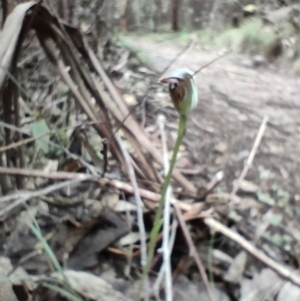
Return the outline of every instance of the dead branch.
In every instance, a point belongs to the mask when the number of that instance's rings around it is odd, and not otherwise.
[[[81,179],[88,175],[82,173],[60,172],[48,172],[37,170],[24,169],[12,168],[0,167],[0,175],[17,175],[29,177],[38,177],[47,179],[58,180]],[[117,180],[107,178],[100,178],[100,176],[92,176],[88,181],[93,181],[98,183],[102,186],[109,185],[113,187],[132,194],[135,193],[131,185]],[[155,207],[157,202],[159,201],[161,197],[160,194],[144,189],[139,188],[139,192],[142,197],[150,201],[155,203],[153,207]],[[194,206],[172,198],[171,200],[171,204],[178,203],[180,208],[185,211],[191,210]],[[0,198],[0,202],[4,200],[13,196],[14,195],[5,196]]]
[[[137,206],[137,213],[139,230],[140,234],[141,248],[141,267],[145,267],[147,263],[147,242],[146,244],[147,237],[146,233],[144,220],[143,215],[143,209],[144,205],[141,198],[139,191],[133,166],[132,167],[131,159],[126,149],[123,145],[121,140],[116,133],[116,139],[119,144],[124,157],[125,162],[126,164],[127,172],[129,176],[133,190]],[[149,300],[149,280],[147,274],[144,280],[144,290],[145,298]]]
[[[268,116],[265,116],[262,122],[255,140],[249,156],[245,165],[238,179],[234,185],[234,187],[230,195],[230,199],[232,199],[238,190],[240,186],[241,183],[247,174],[248,171],[251,166],[256,153],[259,146],[264,133],[266,128],[266,125],[268,121]]]
[[[54,184],[47,187],[46,188],[34,191],[30,191],[22,192],[22,194],[18,193],[16,198],[14,195],[10,196],[2,197],[7,199],[10,197],[15,201],[10,204],[0,211],[0,219],[2,220],[4,216],[6,216],[10,211],[19,206],[24,204],[27,201],[33,198],[38,197],[42,195],[46,195],[53,192],[61,189],[68,186],[80,183],[81,182],[91,179],[93,177],[90,175],[86,175],[83,177],[79,178]]]
[[[300,279],[299,275],[297,275],[295,271],[292,271],[286,267],[276,262],[260,250],[258,249],[252,244],[240,235],[219,222],[213,218],[208,217],[204,219],[204,223],[213,230],[221,233],[232,240],[238,244],[249,253],[268,266],[281,276],[286,279],[292,282],[300,287]]]

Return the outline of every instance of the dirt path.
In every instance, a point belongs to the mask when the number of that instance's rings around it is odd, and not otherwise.
[[[188,144],[193,157],[198,164],[212,172],[223,169],[227,179],[227,185],[231,185],[231,181],[235,179],[249,153],[261,122],[265,114],[271,118],[254,162],[254,167],[246,178],[260,184],[265,172],[271,171],[267,177],[269,184],[273,182],[285,188],[292,194],[297,193],[300,182],[299,163],[300,124],[299,120],[300,108],[300,89],[299,78],[289,75],[283,70],[276,70],[275,67],[267,66],[254,68],[246,66],[245,62],[251,60],[245,56],[229,55],[210,66],[197,75],[200,97],[200,104],[193,114],[189,129]],[[142,37],[138,39],[131,38],[130,43],[136,48],[149,57],[158,70],[162,70],[181,52],[183,48],[164,42],[158,42]],[[178,59],[171,68],[186,67],[195,70],[220,55],[216,52],[205,51],[195,46]]]

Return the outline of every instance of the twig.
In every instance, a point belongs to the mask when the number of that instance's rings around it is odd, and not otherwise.
[[[214,188],[222,181],[224,177],[224,173],[223,171],[219,171],[219,173],[218,171],[207,185],[206,190],[207,188],[207,193],[208,193]]]
[[[266,128],[266,125],[268,121],[269,117],[267,116],[265,116],[262,122],[258,132],[252,148],[250,154],[244,167],[238,179],[234,185],[233,189],[230,195],[230,199],[232,200],[232,199],[238,190],[240,186],[241,183],[247,174],[248,171],[251,166],[256,153],[261,141]]]
[[[230,50],[221,55],[217,57],[211,61],[201,67],[196,71],[195,71],[193,75],[195,76],[195,75],[201,71],[214,63],[227,55],[233,51]]]
[[[171,266],[170,258],[171,254],[169,238],[170,224],[170,200],[172,192],[172,188],[169,183],[166,193],[164,201],[163,224],[163,258],[162,273],[164,273],[165,279],[165,287],[166,301],[173,301],[172,277]],[[166,177],[169,170],[169,163],[167,143],[166,139],[165,130],[165,116],[159,115],[158,120],[160,129],[162,144],[164,163],[164,171]]]
[[[63,151],[72,159],[77,160],[84,166],[93,174],[96,175],[96,170],[99,174],[103,175],[105,168],[102,170],[94,166],[93,166],[81,158],[81,157],[74,154],[69,151],[68,149],[61,145],[55,143],[51,141],[47,141],[48,144],[53,146]],[[16,146],[18,146],[18,144],[28,143],[32,141],[34,141],[50,134],[54,132],[52,131],[48,131],[48,132],[44,134],[37,137],[34,137],[19,141],[18,143],[12,144],[2,147],[0,147],[0,153],[3,151],[7,150]],[[7,123],[3,122],[0,121],[0,126],[13,130],[20,133],[28,134],[27,132],[21,129],[20,128]],[[71,128],[81,126],[81,124],[77,125],[74,125],[76,126],[65,128],[67,129]],[[104,141],[103,144],[104,146]]]
[[[164,261],[160,269],[159,273],[156,278],[155,282],[153,286],[154,295],[158,301],[159,299],[160,301],[159,293],[160,295],[160,287],[163,280],[164,272],[165,271],[164,266]],[[174,245],[178,224],[177,220],[175,219],[174,219],[171,226],[171,233],[169,243],[169,250],[172,250]],[[185,219],[185,216],[190,217],[188,213],[189,212],[187,212],[184,217]],[[193,217],[194,219],[194,214]],[[172,278],[173,280],[173,277]]]
[[[47,133],[48,134],[44,134],[37,137],[33,137],[25,139],[23,139],[17,142],[14,142],[6,146],[0,147],[0,153],[4,152],[11,149],[16,148],[23,145],[27,144],[45,136],[49,134]]]
[[[187,227],[180,209],[177,205],[178,204],[174,204],[174,205],[179,222],[189,247],[189,255],[194,258],[195,261],[198,268],[203,281],[210,301],[214,301],[214,298],[211,291],[209,282],[206,274],[205,269],[200,258],[197,253],[196,248],[193,242],[189,231]]]
[[[300,287],[300,278],[295,272],[290,270],[282,265],[278,263],[269,257],[263,252],[255,247],[255,246],[240,235],[219,222],[213,218],[209,217],[204,218],[204,223],[213,230],[221,233],[238,244],[249,253],[268,266],[276,272],[276,273]]]
[[[115,138],[119,145],[124,158],[129,178],[132,186],[137,207],[137,214],[141,245],[141,267],[145,267],[147,263],[147,252],[146,233],[143,216],[143,209],[144,205],[142,201],[136,179],[134,170],[131,161],[131,159],[120,138],[116,132]],[[144,283],[144,293],[145,301],[149,300],[149,280],[147,274]]]
[[[206,190],[202,193],[199,194],[195,197],[198,199],[204,199],[218,184],[222,181],[224,177],[224,173],[223,171],[218,171],[207,185]]]
[[[73,179],[81,179],[87,175],[83,173],[75,173],[59,171],[60,172],[47,172],[39,170],[24,169],[12,168],[0,167],[0,174],[15,175],[20,175],[28,177],[37,177],[56,180]],[[129,184],[121,181],[108,178],[108,174],[106,178],[102,178],[95,176],[91,176],[88,181],[94,181],[98,183],[102,186],[109,185],[116,188],[129,193],[134,193],[133,187]],[[161,198],[160,194],[144,189],[139,188],[139,192],[141,196],[146,199],[155,203],[159,202],[160,198]],[[186,211],[191,210],[192,206],[173,198],[171,200],[171,204],[177,203],[181,209]],[[17,198],[19,194],[5,196],[0,198],[0,202],[6,200],[6,201]]]
[[[204,207],[204,203],[199,203],[194,207],[196,208],[192,208],[186,212],[183,216],[183,219],[186,221],[191,219],[200,218],[204,218],[211,215],[211,212],[201,212]],[[160,301],[159,292],[160,294],[160,286],[163,279],[164,273],[164,266],[163,268],[164,262],[153,286],[154,294],[156,298],[156,299]],[[171,235],[169,245],[169,250],[172,250],[174,245],[178,224],[177,220],[173,218],[173,222],[171,228]],[[174,279],[174,274],[172,277],[173,281]]]
[[[192,208],[192,209],[188,211],[183,215],[183,219],[186,221],[197,219],[202,219],[211,216],[212,212],[212,210],[210,209],[206,211],[202,211],[202,206],[196,206],[198,207],[196,210]],[[129,251],[125,251],[117,249],[113,247],[108,247],[107,250],[117,254],[124,255],[122,256],[128,257],[132,256],[133,257],[137,256],[140,254],[140,250],[135,251],[133,254],[128,254]],[[176,219],[174,219],[171,228],[171,232],[170,245],[173,247],[175,241],[175,237],[174,233],[176,233],[176,230],[178,226],[178,223]],[[156,280],[155,284],[154,285],[154,289],[155,291],[156,283],[161,283],[161,280]],[[162,238],[162,236],[160,233],[157,240],[158,243]],[[164,275],[159,274],[158,277],[162,277]],[[153,293],[155,294],[157,290]],[[173,278],[174,280],[174,275]]]
[[[60,171],[56,172],[49,172],[41,170],[27,169],[12,168],[4,167],[0,167],[0,174],[15,175],[19,175],[29,177],[39,177],[49,179],[58,180],[77,179],[81,179],[81,178],[86,176],[88,174],[82,173],[76,173]],[[96,179],[99,177],[92,177]]]
[[[5,208],[1,210],[0,211],[0,217],[1,217],[13,209],[20,205],[25,203],[26,201],[39,196],[48,194],[61,189],[68,186],[73,185],[90,179],[94,176],[89,175],[85,175],[84,177],[79,178],[54,184],[45,188],[39,190],[22,192],[21,197],[19,192],[18,194],[19,198],[15,197],[12,199],[17,199],[13,203],[9,205]]]

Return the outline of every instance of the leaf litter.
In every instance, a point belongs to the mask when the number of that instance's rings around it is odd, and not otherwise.
[[[101,47],[100,54],[76,28],[60,22],[41,3],[29,2],[17,6],[7,20],[0,37],[1,44],[0,57],[1,62],[0,83],[7,96],[1,103],[5,125],[1,124],[1,144],[7,146],[32,136],[32,141],[5,152],[5,161],[1,154],[1,217],[1,255],[11,266],[0,275],[12,279],[16,271],[21,268],[23,280],[17,284],[5,281],[0,283],[0,293],[9,293],[9,297],[1,295],[2,299],[20,300],[23,291],[23,299],[46,300],[42,297],[59,300],[69,292],[61,282],[54,291],[53,282],[63,275],[53,271],[53,265],[45,255],[44,247],[26,225],[36,220],[45,238],[64,270],[64,274],[78,294],[72,296],[84,300],[132,300],[136,298],[140,268],[139,260],[140,252],[137,218],[137,206],[128,187],[126,166],[118,141],[114,137],[116,130],[122,129],[122,140],[131,157],[145,205],[143,209],[145,226],[149,233],[153,216],[150,209],[154,207],[162,180],[162,154],[158,135],[147,136],[141,124],[155,133],[157,112],[163,112],[170,122],[168,132],[170,147],[174,138],[172,134],[178,116],[171,107],[167,96],[156,83],[158,75],[138,60],[134,52],[124,49],[113,40]],[[293,201],[286,190],[279,186],[270,185],[270,172],[262,167],[260,174],[261,183],[242,180],[237,196],[238,204],[251,198],[253,206],[237,206],[233,209],[226,195],[227,187],[218,181],[206,192],[217,170],[212,163],[213,156],[227,156],[228,145],[221,140],[209,142],[203,146],[208,159],[205,168],[201,167],[200,182],[197,174],[185,178],[181,172],[186,167],[191,169],[199,167],[199,156],[193,150],[193,138],[189,132],[181,156],[187,156],[187,164],[180,163],[174,175],[176,200],[187,213],[188,228],[197,247],[197,252],[211,278],[211,289],[216,300],[281,300],[290,293],[289,300],[298,300],[299,290],[297,286],[282,279],[272,270],[263,268],[259,258],[247,256],[239,244],[203,226],[199,227],[199,219],[205,219],[205,209],[214,208],[209,213],[235,233],[239,233],[281,265],[291,270],[297,268],[297,255],[300,249],[295,229],[299,228],[289,204]],[[193,263],[184,269],[178,264],[189,253],[182,232],[178,229],[172,256],[174,275],[174,300],[206,299],[205,288]],[[55,189],[62,179],[46,177],[56,170],[80,175],[91,174],[93,178]],[[200,200],[205,206],[203,216],[189,200],[200,196],[205,195]],[[21,199],[33,190],[51,187],[55,190]],[[158,270],[161,256],[158,252],[152,267],[153,272]],[[33,182],[31,169],[42,171]],[[9,174],[6,168],[17,168],[14,174]],[[19,95],[13,95],[14,84],[18,87]],[[26,181],[19,174],[23,169]],[[108,181],[99,182],[103,175]],[[210,127],[209,122],[202,127]],[[149,284],[155,280],[154,274]]]

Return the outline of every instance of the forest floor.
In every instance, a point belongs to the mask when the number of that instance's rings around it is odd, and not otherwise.
[[[300,176],[299,172],[300,154],[299,142],[300,128],[299,117],[300,107],[299,98],[300,88],[298,76],[291,74],[287,68],[281,68],[264,62],[259,66],[255,67],[255,59],[241,55],[229,54],[196,74],[200,97],[198,108],[193,112],[189,126],[188,135],[189,144],[192,145],[192,151],[198,159],[200,164],[225,170],[225,179],[234,180],[239,172],[236,166],[242,166],[250,151],[260,125],[265,115],[269,117],[268,125],[254,161],[254,167],[249,173],[247,178],[259,183],[264,171],[269,170],[270,180],[283,187],[290,192],[292,197],[299,192]],[[169,71],[181,67],[186,67],[194,71],[220,56],[220,52],[212,50],[205,50],[194,44],[184,51],[184,47],[162,40],[160,41],[145,37],[127,37],[128,42],[138,51],[147,56],[156,69],[161,72],[181,53],[180,57],[170,66]]]
[[[299,261],[291,258],[297,258],[299,253],[299,238],[296,238],[300,232],[299,188],[300,182],[299,166],[300,162],[300,124],[299,120],[300,106],[299,98],[300,92],[299,77],[292,73],[286,62],[280,61],[269,63],[256,57],[230,53],[202,70],[196,77],[199,91],[199,103],[197,108],[192,112],[184,142],[186,160],[179,160],[178,168],[194,170],[191,176],[197,188],[212,178],[219,171],[224,171],[224,180],[205,201],[221,216],[222,222],[244,236],[248,241],[261,239],[257,246],[276,261],[289,266],[299,267]],[[149,62],[161,76],[177,68],[186,67],[194,71],[222,55],[223,51],[204,49],[194,42],[184,45],[149,36],[127,36],[125,42]],[[239,294],[231,293],[236,290],[229,287],[225,290],[232,300],[263,300],[278,283],[278,278],[265,275],[271,271],[261,267],[256,260],[241,260],[242,254],[232,250],[232,244],[222,242],[215,242],[214,247],[234,257],[233,263],[222,278],[225,283],[232,277],[240,284]],[[253,162],[237,194],[239,199],[234,206],[221,197],[223,193],[231,193],[234,184],[254,149],[255,155]],[[199,239],[198,251],[204,262],[211,242]],[[253,145],[263,121],[267,117],[267,126],[257,150]],[[167,127],[171,135],[176,123],[174,115],[167,114]],[[160,98],[158,92],[153,99],[148,99],[149,104],[152,100],[159,107]],[[289,299],[282,290],[275,301]],[[242,277],[237,270],[242,270],[246,261],[248,268]],[[163,102],[160,109],[166,113]],[[251,270],[251,277],[244,276]],[[267,285],[261,289],[261,281]],[[292,290],[299,293],[299,289]],[[172,142],[168,147],[172,148]]]
[[[25,51],[26,60],[32,63],[20,64],[20,82],[30,97],[22,101],[21,119],[22,131],[38,141],[25,147],[25,157],[31,169],[2,169],[2,173],[27,175],[28,207],[13,212],[4,200],[21,198],[19,191],[10,196],[2,196],[2,213],[0,223],[0,268],[8,261],[12,267],[1,273],[6,276],[19,266],[30,275],[39,275],[38,286],[30,291],[37,291],[36,300],[65,300],[59,292],[43,286],[45,274],[53,277],[47,254],[57,271],[61,273],[58,262],[69,269],[68,278],[73,279],[72,286],[75,290],[81,280],[84,288],[78,287],[79,293],[90,292],[96,287],[95,297],[86,296],[79,300],[102,300],[109,296],[110,300],[136,300],[141,272],[140,261],[140,239],[136,202],[123,165],[109,152],[107,156],[102,137],[90,124],[97,124],[100,116],[110,116],[114,121],[112,130],[123,120],[128,120],[121,125],[127,130],[119,133],[123,143],[135,160],[137,155],[144,158],[146,168],[137,163],[134,167],[144,176],[138,179],[145,207],[143,216],[147,234],[152,227],[153,201],[160,199],[158,182],[149,181],[152,167],[158,180],[162,173],[161,165],[151,158],[149,144],[160,154],[164,153],[156,118],[162,113],[166,116],[166,132],[170,154],[177,134],[178,116],[170,102],[166,87],[156,83],[160,76],[177,68],[186,67],[194,71],[222,55],[223,51],[200,47],[196,41],[181,43],[169,42],[163,37],[129,35],[125,37],[127,49],[100,39],[92,42],[96,61],[98,55],[105,71],[102,75],[83,60],[78,68],[81,72],[70,72],[74,85],[63,83],[61,74],[51,67],[47,56],[39,51],[36,57]],[[230,53],[202,70],[197,76],[200,103],[191,114],[176,168],[197,188],[197,194],[182,193],[182,182],[172,183],[177,204],[190,208],[185,214],[189,216],[188,231],[196,248],[196,254],[201,258],[217,300],[246,301],[266,300],[265,295],[272,295],[276,301],[297,300],[286,295],[285,287],[299,296],[300,289],[279,277],[261,257],[279,264],[279,272],[299,269],[300,263],[300,176],[298,172],[300,161],[299,80],[287,67],[279,67],[279,62],[268,63],[260,58]],[[208,300],[196,266],[190,256],[191,248],[186,242],[186,233],[175,226],[176,237],[171,257],[174,282],[174,300]],[[107,167],[103,182],[86,181],[80,185],[76,181],[63,190],[58,187],[64,177],[75,180],[95,166],[101,171],[102,164]],[[75,86],[81,87],[83,102],[93,109],[88,115],[83,104],[79,111],[70,92]],[[230,194],[246,163],[254,153],[253,162],[233,198]],[[161,253],[157,252],[153,263],[150,283],[154,282],[161,262]],[[79,46],[77,55],[66,60],[64,70],[69,70],[70,61],[77,67],[77,57],[85,58]],[[85,74],[94,75],[101,98],[91,87]],[[101,110],[93,100],[104,101],[105,91],[111,96],[106,98],[104,115],[97,115]],[[253,147],[262,123],[268,119],[261,141]],[[207,224],[207,219],[214,220],[226,229],[227,234]],[[245,252],[241,239],[250,245],[252,257]],[[137,54],[146,59],[148,68],[136,61]],[[35,252],[38,238],[43,244],[44,252]],[[209,187],[221,170],[224,177]],[[52,133],[51,139],[40,141],[41,135]],[[59,191],[45,192],[44,188],[52,185]],[[49,257],[44,236],[53,250]],[[24,223],[37,227],[33,234]],[[300,283],[299,276],[294,276],[294,282]],[[60,147],[50,147],[52,140]],[[240,235],[238,241],[229,235]],[[37,42],[32,49],[40,50]],[[135,115],[126,114],[132,108]],[[45,114],[40,117],[41,106]]]

